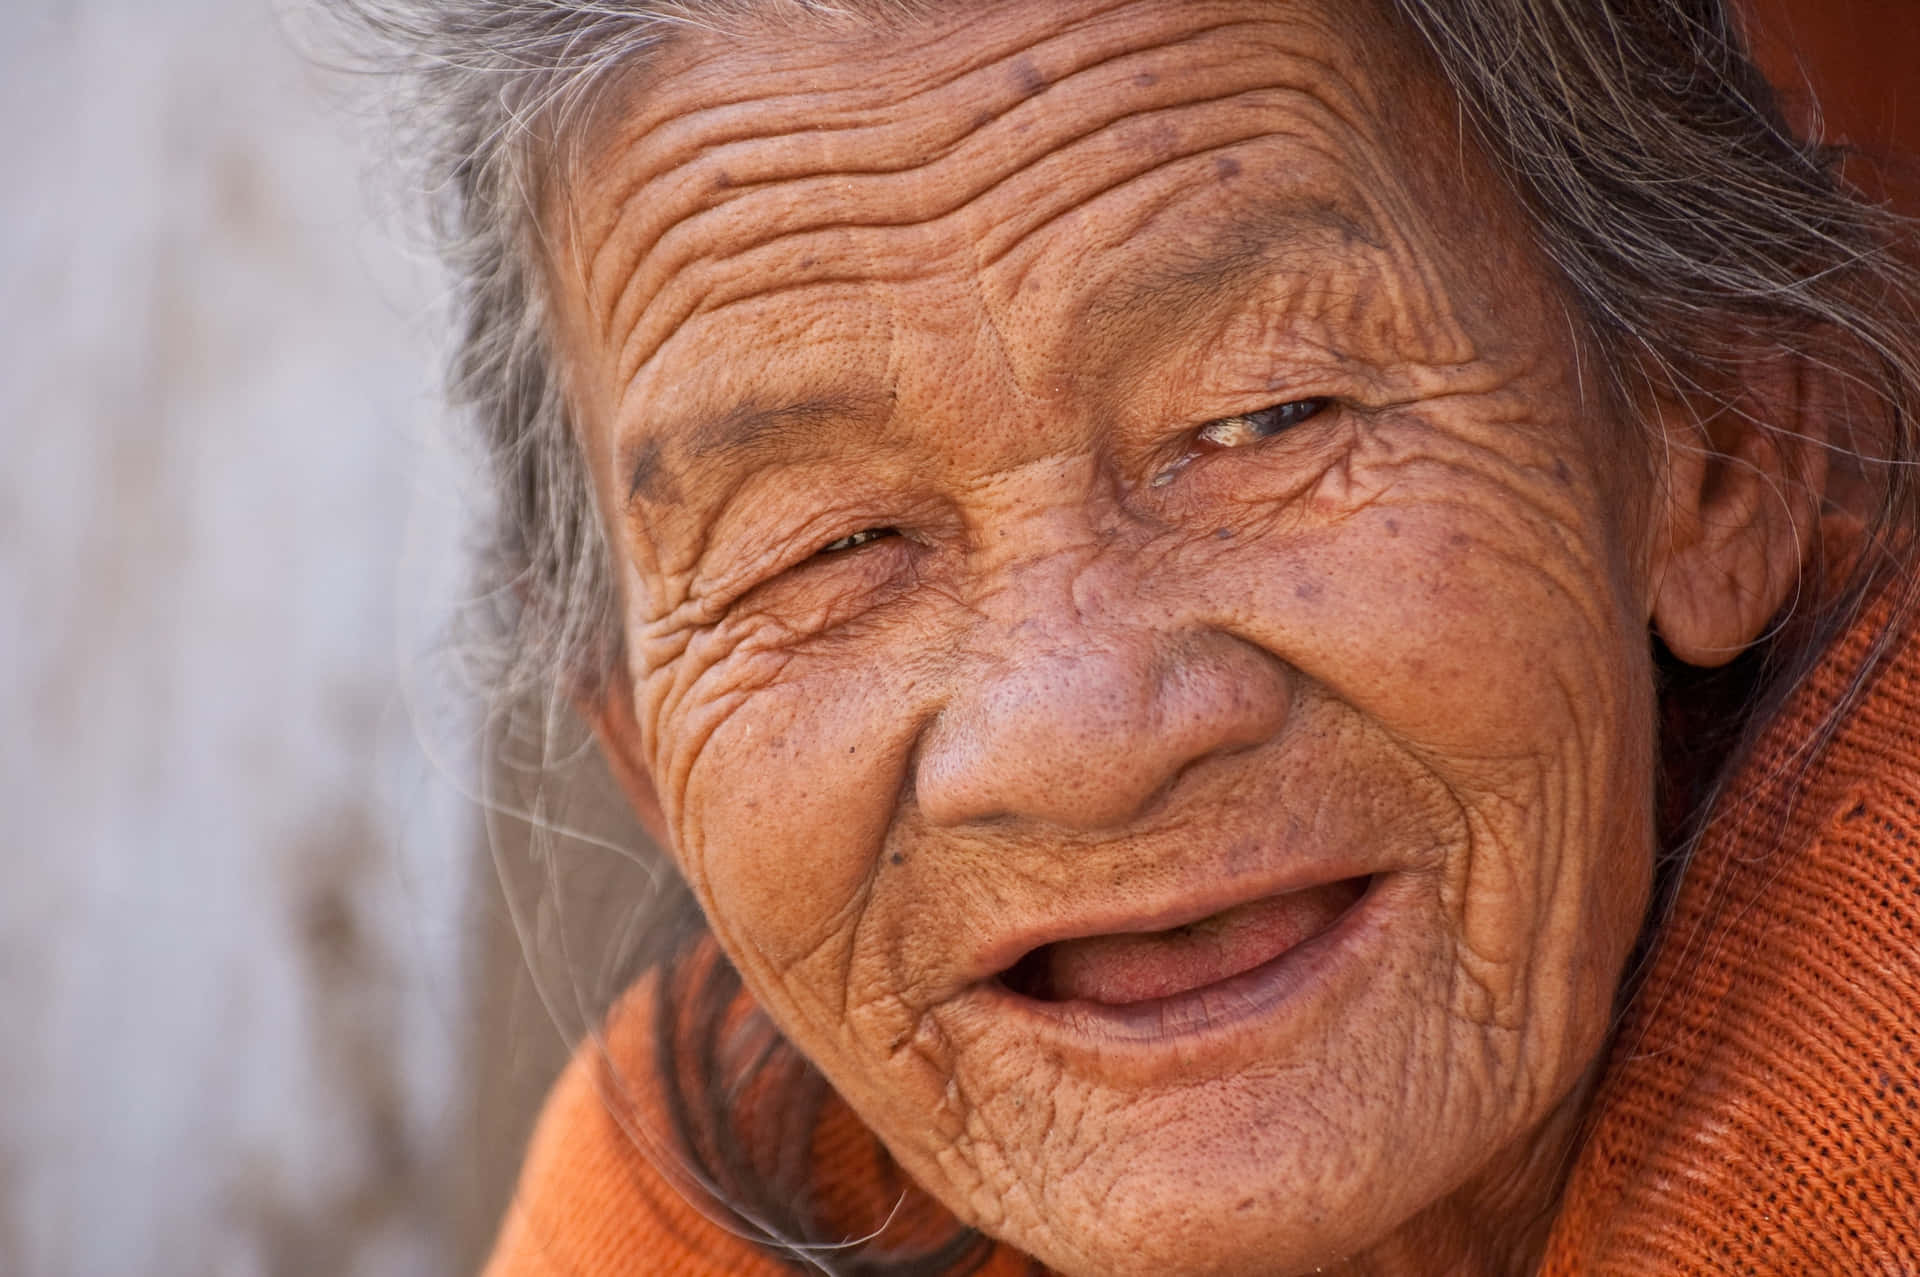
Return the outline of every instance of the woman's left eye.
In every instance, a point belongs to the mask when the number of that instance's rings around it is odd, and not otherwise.
[[[1330,402],[1325,398],[1309,398],[1279,404],[1252,412],[1210,422],[1198,431],[1198,440],[1204,443],[1221,448],[1236,447],[1266,439],[1306,420],[1321,411]]]
[[[898,535],[898,530],[890,527],[863,530],[838,539],[821,548],[816,554],[827,555],[853,549],[871,542]]]

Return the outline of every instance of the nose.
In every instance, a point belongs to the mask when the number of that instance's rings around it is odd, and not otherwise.
[[[1122,590],[1087,590],[1085,580],[1040,568],[995,598],[966,644],[972,656],[957,682],[961,684],[923,736],[914,774],[916,797],[925,820],[949,828],[1013,817],[1084,832],[1118,828],[1137,818],[1193,764],[1270,740],[1285,722],[1290,686],[1288,669],[1272,655],[1220,629],[1158,616],[1150,623]]]

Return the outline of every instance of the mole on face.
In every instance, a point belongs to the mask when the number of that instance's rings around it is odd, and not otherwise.
[[[1050,83],[1049,79],[1030,58],[1020,57],[1013,62],[1010,68],[1010,73],[1013,81],[1026,96],[1036,95],[1046,89]]]

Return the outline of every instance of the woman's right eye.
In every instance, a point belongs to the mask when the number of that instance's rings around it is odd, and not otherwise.
[[[856,548],[878,540],[899,535],[898,530],[892,527],[884,527],[863,530],[838,539],[817,550],[817,556],[835,554]]]

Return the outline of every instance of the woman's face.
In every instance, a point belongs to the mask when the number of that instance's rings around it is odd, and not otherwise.
[[[1540,1153],[1595,1059],[1649,889],[1652,744],[1643,451],[1598,393],[1604,376],[1497,179],[1457,132],[1453,107],[1381,19],[1347,4],[1003,3],[884,32],[693,37],[669,51],[550,217],[571,384],[623,590],[633,730],[610,741],[650,772],[681,868],[754,995],[920,1181],[965,1219],[1070,1273],[1295,1271],[1364,1249],[1419,1215],[1553,1178]]]

